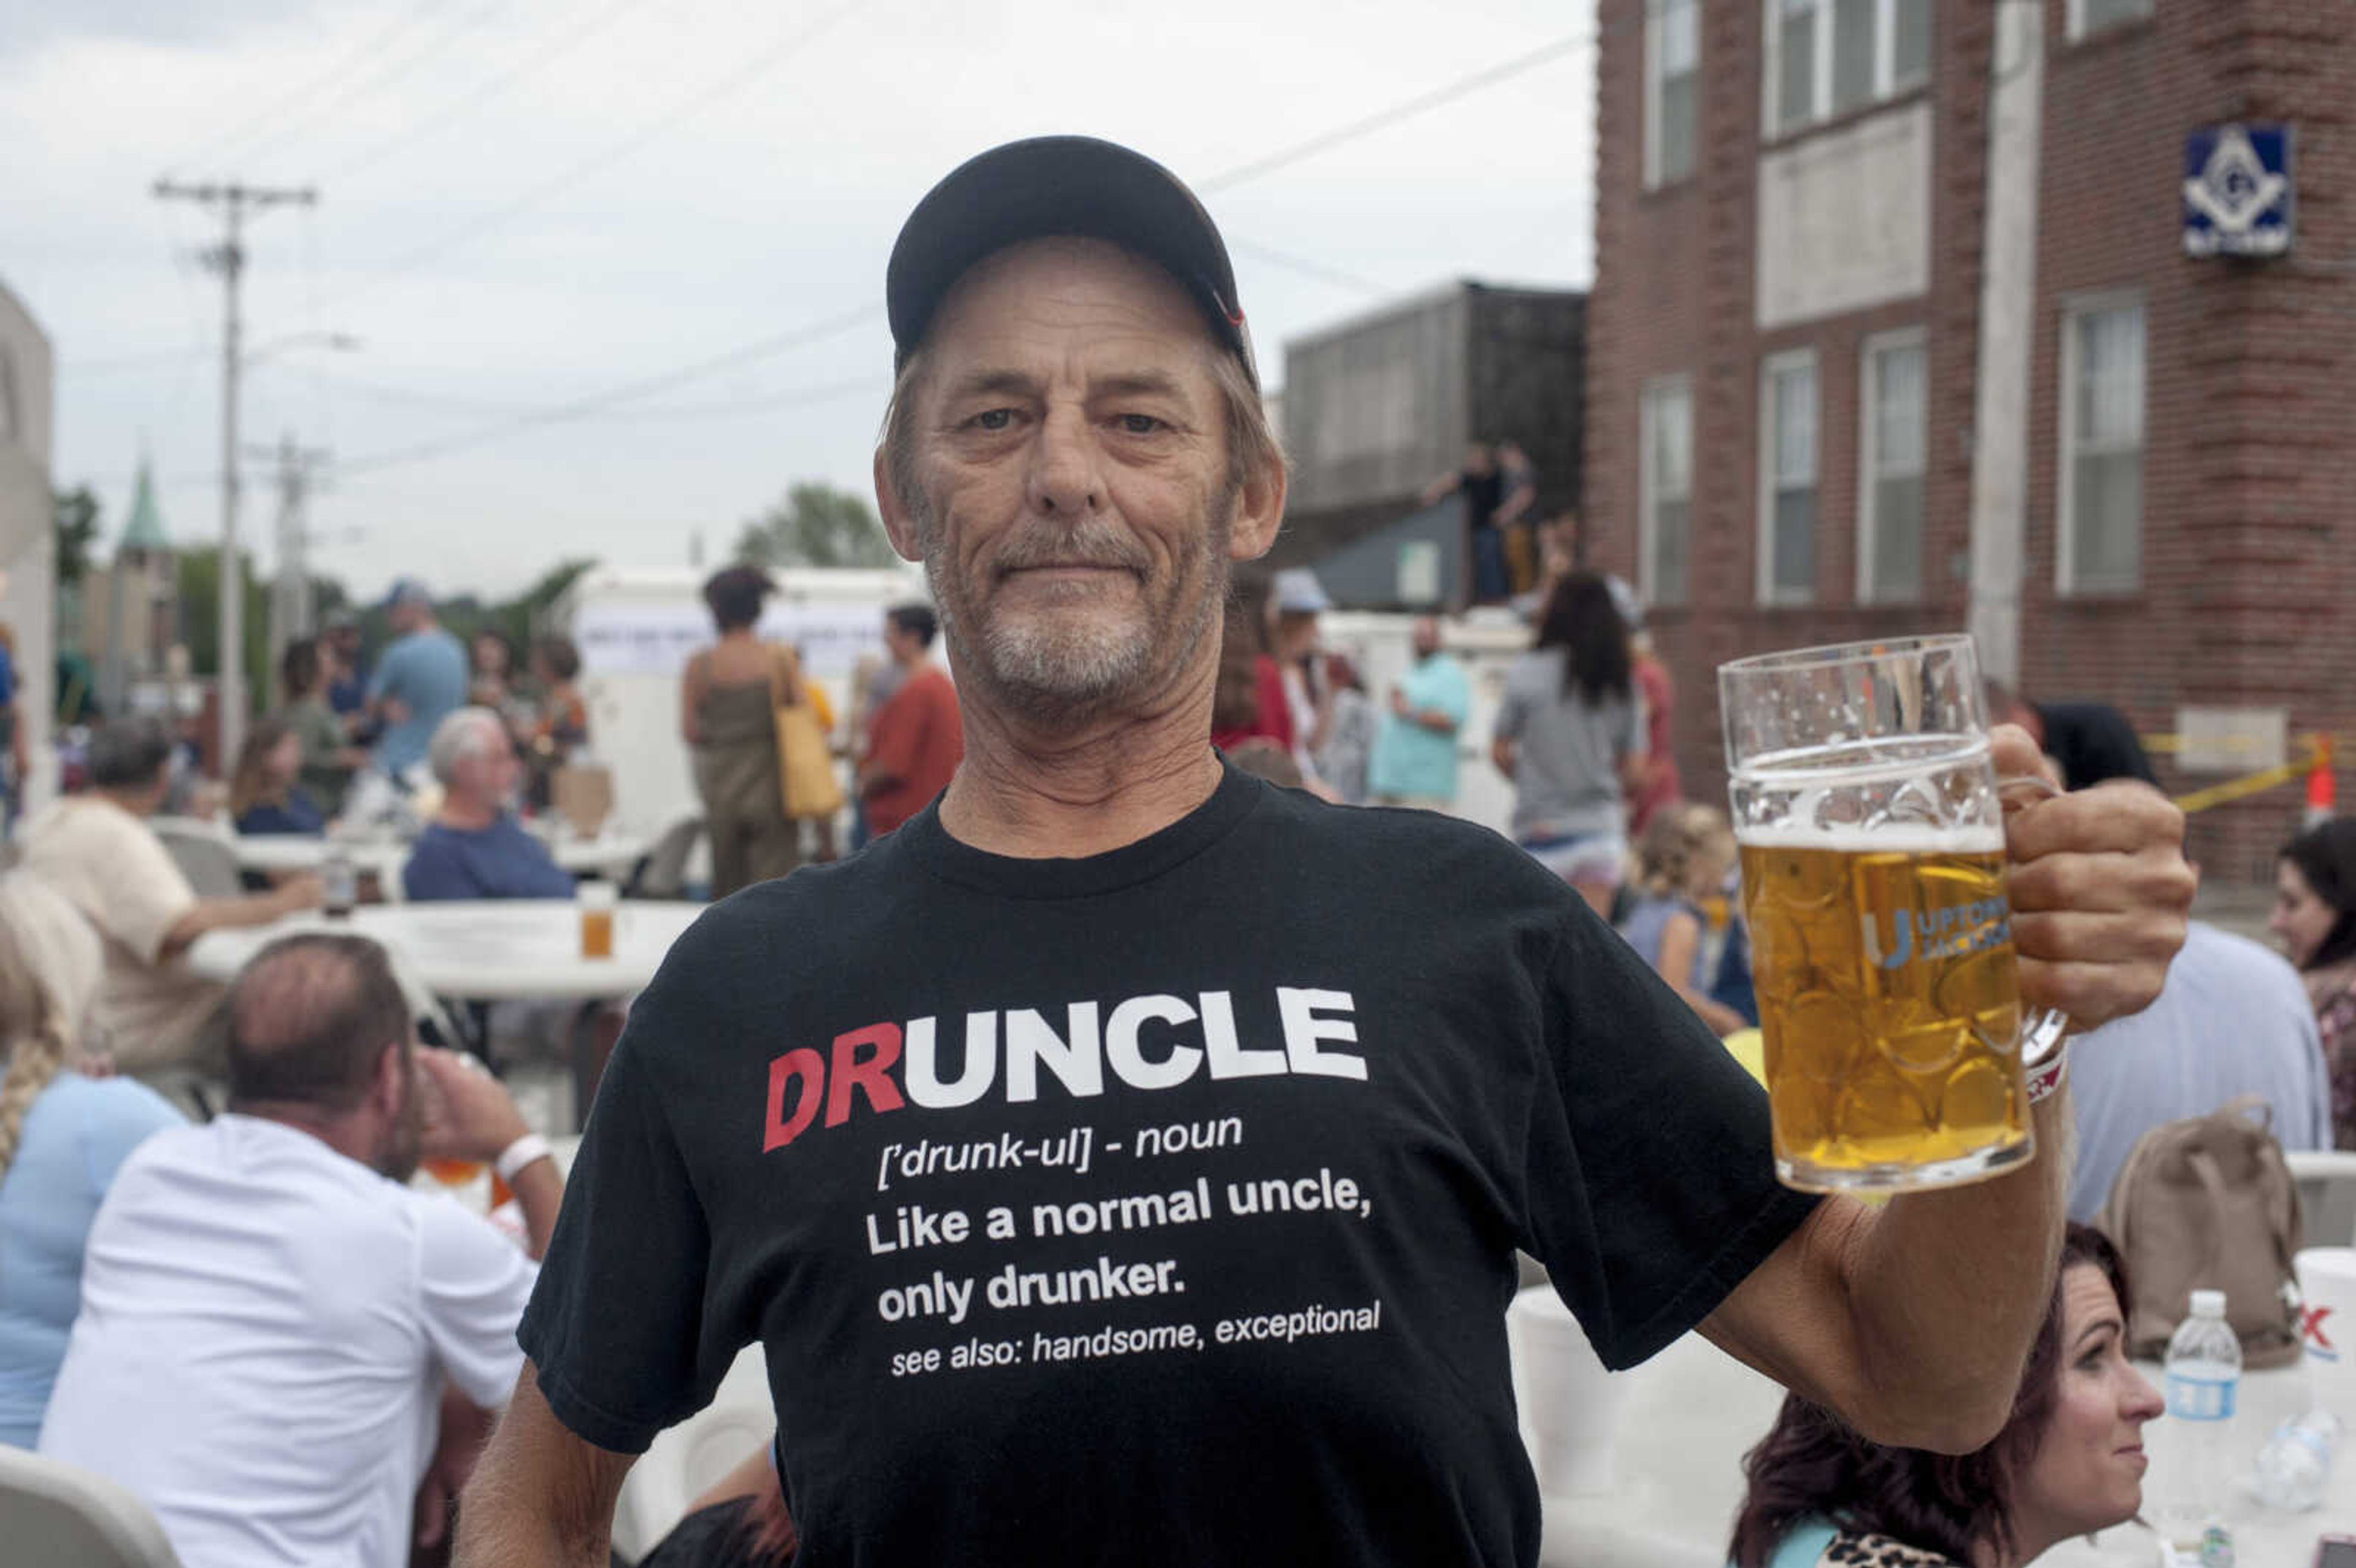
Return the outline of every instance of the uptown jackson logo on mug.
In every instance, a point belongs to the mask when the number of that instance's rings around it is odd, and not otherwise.
[[[1891,914],[1888,941],[1883,940],[1881,918],[1869,912],[1860,918],[1863,945],[1869,960],[1882,970],[1894,970],[1911,962],[1956,958],[2007,944],[2011,940],[2007,901],[1997,897],[1965,903]]]

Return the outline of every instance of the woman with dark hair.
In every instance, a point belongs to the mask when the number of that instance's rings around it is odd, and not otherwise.
[[[2356,1149],[2356,819],[2339,818],[2311,827],[2284,846],[2276,867],[2276,900],[2268,925],[2300,974],[2317,1015],[2330,1089],[2334,1144],[2340,1149]]]
[[[587,707],[576,683],[583,664],[576,645],[567,636],[551,635],[539,638],[532,646],[530,667],[538,693],[526,741],[530,797],[536,807],[545,807],[550,802],[552,775],[589,741]]]
[[[242,742],[229,788],[228,809],[237,832],[246,835],[317,835],[325,832],[326,817],[298,783],[303,759],[303,741],[282,717],[273,714],[259,720]]]
[[[344,726],[327,699],[327,670],[320,641],[298,637],[288,643],[279,660],[282,700],[276,715],[297,738],[301,750],[300,785],[327,817],[337,816],[354,773],[368,761],[366,752],[348,744]]]
[[[764,603],[776,586],[764,570],[742,564],[724,569],[707,581],[702,592],[719,634],[715,645],[692,656],[682,677],[681,733],[692,750],[696,784],[704,810],[712,859],[712,895],[721,899],[751,883],[784,876],[799,862],[800,826],[785,816],[775,725],[779,697],[791,694],[802,677],[790,650],[763,643],[755,632]]]
[[[1869,1563],[1903,1568],[2019,1568],[2063,1541],[2126,1521],[2137,1514],[2146,1464],[2140,1429],[2164,1409],[2158,1392],[2127,1361],[2124,1328],[2130,1295],[2124,1263],[2102,1232],[2072,1222],[2066,1230],[2053,1296],[2035,1339],[2007,1424],[1991,1443],[1968,1455],[1949,1456],[1871,1444],[1796,1393],[1788,1397],[1772,1429],[1744,1462],[1750,1485],[1730,1546],[1730,1568],[1794,1568]]]
[[[1540,619],[1536,644],[1508,669],[1492,746],[1493,762],[1515,785],[1513,836],[1535,858],[1578,890],[1599,914],[1608,914],[1622,875],[1626,847],[1622,798],[1643,768],[1645,752],[1644,709],[1633,680],[1629,634],[1602,576],[1575,571],[1555,585]]]

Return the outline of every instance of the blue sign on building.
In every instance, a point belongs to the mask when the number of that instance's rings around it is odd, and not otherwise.
[[[2188,256],[2265,258],[2287,254],[2293,242],[2295,208],[2291,128],[2286,124],[2253,123],[2210,127],[2189,133],[2185,146],[2182,198],[2183,245]]]

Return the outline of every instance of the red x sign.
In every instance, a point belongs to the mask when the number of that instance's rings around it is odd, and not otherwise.
[[[2325,1355],[2336,1358],[2336,1352],[2324,1328],[2324,1320],[2332,1315],[2334,1308],[2329,1305],[2301,1307],[2301,1337],[2312,1347]]]

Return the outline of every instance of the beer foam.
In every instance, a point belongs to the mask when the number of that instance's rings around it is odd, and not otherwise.
[[[1744,826],[1735,828],[1736,841],[1744,848],[1800,849],[1879,854],[2001,855],[2006,848],[2002,827],[1993,825],[1941,826],[1912,821],[1890,821],[1879,824],[1837,823],[1819,826],[1788,821],[1770,826]]]

